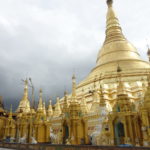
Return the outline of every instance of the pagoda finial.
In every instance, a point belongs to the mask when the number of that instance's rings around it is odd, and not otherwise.
[[[48,111],[48,115],[50,118],[53,114],[52,102],[51,97],[49,101]]]
[[[113,1],[114,0],[107,0],[107,3],[108,7],[112,7]]]
[[[72,80],[72,96],[75,97],[76,95],[76,78],[74,74],[73,73]]]
[[[39,92],[39,99],[38,110],[43,110],[43,106],[42,93],[42,89],[40,89]]]
[[[41,98],[42,96],[42,89],[40,89],[39,94]]]
[[[30,103],[28,97],[28,80],[26,77],[26,80],[22,80],[22,81],[24,84],[24,91],[23,96],[21,100],[17,109],[17,112],[23,112],[27,113],[30,112]]]
[[[56,102],[59,103],[60,98],[58,97],[57,96]]]
[[[73,80],[75,80],[76,79],[75,74],[73,74],[72,79]]]
[[[67,91],[65,91],[64,94],[64,103],[68,104],[67,103],[67,99],[68,99],[67,95]]]
[[[64,101],[67,102],[67,91],[65,91],[64,94]]]
[[[52,105],[52,100],[50,98],[49,103],[49,105]]]
[[[68,95],[67,94],[67,91],[64,91],[64,96]]]
[[[26,79],[27,80],[22,80],[24,83],[24,99],[26,100],[28,97],[28,80]]]

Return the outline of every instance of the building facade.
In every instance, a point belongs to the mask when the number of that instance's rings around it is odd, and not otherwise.
[[[2,140],[11,139],[12,141],[33,143],[36,142],[41,143],[66,144],[73,144],[77,145],[81,144],[110,145],[131,144],[137,146],[150,146],[150,66],[149,62],[143,61],[140,56],[137,50],[124,36],[116,14],[113,9],[113,0],[107,0],[108,10],[106,20],[106,37],[101,49],[100,50],[97,57],[96,66],[85,79],[77,85],[75,76],[72,77],[72,93],[70,94],[64,93],[64,97],[56,100],[56,103],[53,107],[50,99],[49,106],[45,106],[42,97],[42,89],[39,93],[39,100],[37,108],[30,106],[30,102],[28,98],[28,81],[25,80],[24,94],[15,113],[12,113],[12,108],[8,114],[5,110],[0,100],[0,139]],[[150,56],[150,50],[148,50],[148,56]]]

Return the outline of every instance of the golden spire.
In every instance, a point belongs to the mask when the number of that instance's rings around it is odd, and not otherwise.
[[[48,113],[49,116],[52,116],[53,114],[52,104],[52,100],[49,100]]]
[[[113,2],[112,0],[107,0],[108,10],[107,14],[106,29],[106,36],[105,43],[107,43],[118,40],[120,41],[125,40],[125,38],[122,32],[122,30],[120,26],[119,21],[114,11],[112,6]]]
[[[24,82],[24,93],[23,98],[24,100],[28,100],[28,81],[27,78]]]
[[[52,100],[50,98],[49,103],[49,108],[52,109]]]
[[[24,93],[22,98],[20,102],[18,107],[17,112],[22,112],[26,113],[30,112],[30,103],[28,97],[28,80],[26,79],[27,80],[23,80],[24,84]]]
[[[104,43],[101,49],[98,54],[97,60],[97,64],[95,70],[95,74],[93,73],[94,75],[98,73],[97,72],[115,71],[116,65],[117,67],[117,62],[120,61],[122,65],[124,70],[127,69],[127,70],[141,68],[150,68],[150,65],[146,62],[142,60],[141,59],[139,53],[138,53],[136,48],[126,39],[122,32],[122,29],[120,25],[119,21],[115,12],[113,8],[113,1],[111,0],[107,0],[108,9],[107,13],[106,24],[106,29],[105,33],[106,35]],[[131,63],[126,63],[129,62]]]
[[[67,102],[68,104],[67,99],[67,91],[65,91],[64,94],[64,101],[68,106]]]
[[[76,78],[74,74],[73,73],[72,80],[72,101],[75,101],[76,99]]]
[[[45,100],[43,103],[43,111],[46,116],[46,111]]]
[[[59,97],[58,96],[56,100],[57,102],[55,106],[54,115],[55,116],[59,116],[61,113],[61,109],[59,101]]]
[[[42,89],[40,89],[39,94],[39,99],[38,108],[36,109],[40,110],[43,110],[43,106],[42,93]]]
[[[64,101],[63,108],[63,112],[66,112],[68,108],[68,102],[67,98],[68,100],[67,93],[65,90],[64,95]]]
[[[124,94],[124,85],[121,79],[121,72],[122,70],[118,64],[117,70],[118,74],[118,82],[117,91],[117,95]]]

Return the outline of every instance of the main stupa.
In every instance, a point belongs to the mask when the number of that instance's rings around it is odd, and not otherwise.
[[[107,13],[106,22],[106,32],[105,30],[106,35],[105,40],[99,52],[97,57],[96,66],[90,73],[86,78],[86,79],[81,82],[77,87],[80,92],[83,87],[86,88],[86,87],[90,88],[92,82],[95,82],[102,79],[103,83],[109,83],[116,82],[117,70],[118,65],[121,68],[122,72],[122,77],[124,81],[130,81],[128,82],[137,81],[143,79],[146,77],[147,72],[149,72],[150,66],[149,62],[147,62],[141,59],[140,55],[137,50],[126,38],[123,34],[119,21],[115,12],[113,9],[113,0],[107,0],[108,9]]]

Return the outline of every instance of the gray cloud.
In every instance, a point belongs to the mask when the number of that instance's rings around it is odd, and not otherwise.
[[[43,96],[46,101],[51,97],[55,100],[56,96],[62,96],[65,89],[71,92],[71,76],[75,69],[78,83],[90,72],[90,70],[95,66],[96,56],[103,42],[105,33],[105,19],[107,8],[105,1],[95,0],[78,0],[74,1],[66,0],[7,0],[0,0],[0,61],[1,59],[0,68],[0,93],[4,98],[5,104],[8,108],[11,102],[16,107],[23,94],[23,86],[21,83],[21,79],[25,79],[27,77],[31,77],[36,88],[36,100],[38,100],[38,92],[39,88],[43,88]],[[150,12],[149,6],[150,4],[149,0],[138,0],[134,1],[128,0],[116,0],[114,6],[118,16],[125,35],[138,49],[143,59],[147,59],[146,54],[146,38],[149,39],[150,35],[149,29],[150,23],[148,16]]]

